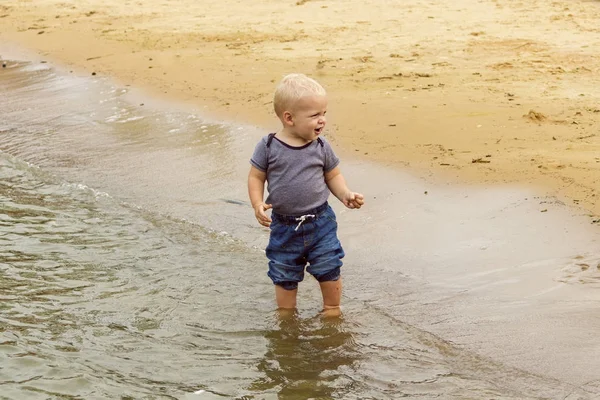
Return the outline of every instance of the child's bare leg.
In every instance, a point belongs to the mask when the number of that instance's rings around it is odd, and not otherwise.
[[[342,280],[340,276],[339,279],[335,281],[328,281],[320,282],[320,286],[323,298],[323,308],[322,315],[328,317],[338,317],[341,313],[340,305],[341,301],[342,285]]]
[[[292,290],[288,290],[278,285],[275,285],[276,299],[277,305],[279,309],[288,309],[292,310],[296,308],[297,288]]]

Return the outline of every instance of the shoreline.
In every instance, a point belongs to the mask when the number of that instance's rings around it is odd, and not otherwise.
[[[558,394],[558,386],[595,393],[596,361],[585,356],[595,350],[597,286],[596,226],[578,209],[565,206],[549,194],[554,176],[544,175],[527,156],[535,143],[541,144],[535,150],[551,157],[564,156],[559,128],[568,133],[577,125],[523,117],[521,106],[513,108],[507,95],[505,104],[487,103],[489,92],[446,90],[449,86],[412,91],[407,84],[388,96],[385,91],[390,79],[377,80],[366,88],[331,72],[323,75],[332,97],[331,136],[343,151],[357,156],[343,157],[350,180],[361,183],[359,190],[374,198],[367,213],[344,213],[343,241],[348,248],[346,279],[351,297],[362,309],[371,306],[401,323],[455,344],[460,349],[494,361],[492,370],[501,365],[546,379],[553,384],[547,393]],[[109,83],[112,92],[116,76],[117,86],[130,85],[133,99],[140,93],[146,106],[138,111],[147,113],[156,101],[178,109],[187,104],[199,112],[241,122],[251,131],[249,121],[265,127],[276,122],[269,107],[274,71],[253,71],[248,63],[209,74],[216,80],[200,79],[190,82],[194,62],[151,68],[136,61],[137,51],[119,43],[98,41],[93,49],[83,48],[94,40],[91,33],[76,44],[65,41],[76,32],[66,30],[53,35],[45,46],[81,46],[75,53],[72,47],[51,51],[38,45],[48,63],[56,62],[61,72],[72,68],[82,89]],[[128,193],[138,206],[151,211],[168,208],[170,217],[209,227],[215,232],[230,232],[262,247],[267,234],[257,228],[251,212],[239,216],[240,204],[222,203],[221,192],[234,199],[245,199],[246,141],[232,141],[237,151],[219,161],[233,160],[232,181],[223,179],[213,170],[197,181],[198,157],[164,156],[158,164],[152,151],[129,152],[129,146],[114,146],[109,158],[93,156],[84,168],[71,168],[74,176],[86,176],[91,170],[99,189],[111,193]],[[52,91],[51,85],[44,85],[44,92],[57,95],[51,99],[32,91],[26,93],[40,104],[66,107],[56,115],[77,112],[82,102],[61,103],[60,99],[71,92]],[[455,185],[454,181],[511,183],[528,179],[546,191],[546,195],[524,188],[495,186]],[[78,155],[77,148],[88,148],[88,138],[101,136],[92,124],[85,137],[79,129],[60,131],[66,143],[79,140],[80,146],[69,150]],[[222,86],[222,92],[185,90],[183,78],[189,85]],[[152,149],[168,129],[150,129],[153,135],[144,142]],[[145,61],[157,62],[170,53],[143,51]],[[61,143],[54,135],[44,151],[48,157],[52,148],[60,155]],[[510,130],[513,135],[497,136],[484,128],[488,125]],[[26,32],[26,38],[34,43],[47,33]],[[211,192],[199,200],[196,195],[214,187],[233,188]],[[518,136],[527,134],[545,137],[550,127],[558,139]],[[102,51],[114,51],[115,55],[93,58]],[[212,105],[195,98],[204,94],[213,101]],[[127,130],[120,130],[122,143],[127,143]],[[179,74],[170,82],[160,74]],[[549,186],[541,187],[540,177],[547,177]],[[501,161],[511,177],[502,176]],[[411,76],[410,82],[432,78]],[[429,184],[448,178],[444,186]],[[248,80],[226,76],[235,72]],[[365,272],[378,278],[365,280]],[[92,69],[83,68],[86,63],[95,63]],[[229,106],[218,103],[227,97]],[[60,57],[73,57],[70,64]],[[401,121],[410,120],[410,130]],[[227,113],[236,108],[235,118]],[[236,93],[233,83],[241,82]],[[516,159],[530,163],[510,163]],[[360,74],[373,74],[368,68]]]
[[[87,0],[83,2],[44,0],[35,4],[9,1],[0,7],[0,40],[12,42],[84,74],[97,73],[163,98],[203,108],[218,118],[253,124],[267,130],[278,127],[270,102],[276,81],[284,74],[298,70],[319,80],[331,94],[328,135],[345,153],[388,166],[406,167],[414,174],[430,181],[529,185],[593,215],[600,215],[600,158],[594,155],[600,144],[594,128],[600,121],[600,91],[600,61],[594,57],[596,45],[600,45],[600,32],[593,23],[600,21],[599,4],[537,1],[529,7],[544,6],[535,16],[528,13],[525,5],[501,5],[491,0],[473,4],[466,0],[456,4],[423,5],[415,0],[398,7],[375,3],[369,6],[354,1],[342,7],[331,0],[300,2],[296,6],[252,0],[247,8],[232,17],[230,5],[211,0],[188,2],[178,8],[157,4],[133,5],[127,2]]]

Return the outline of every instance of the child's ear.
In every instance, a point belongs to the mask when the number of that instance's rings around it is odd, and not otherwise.
[[[284,111],[282,115],[282,119],[284,124],[288,126],[293,126],[294,124],[293,118],[292,114],[288,111]]]

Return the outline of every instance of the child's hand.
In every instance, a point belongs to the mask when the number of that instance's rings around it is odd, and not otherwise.
[[[265,211],[272,208],[271,204],[260,203],[254,207],[255,212],[255,216],[258,222],[262,225],[266,227],[269,227],[272,220],[266,215]]]
[[[360,209],[364,203],[364,197],[362,194],[348,191],[350,192],[347,192],[342,200],[343,204],[347,207],[351,209]]]

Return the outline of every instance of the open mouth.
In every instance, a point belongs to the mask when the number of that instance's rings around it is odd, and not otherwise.
[[[322,127],[315,129],[315,134],[319,135],[323,130],[323,127]]]

